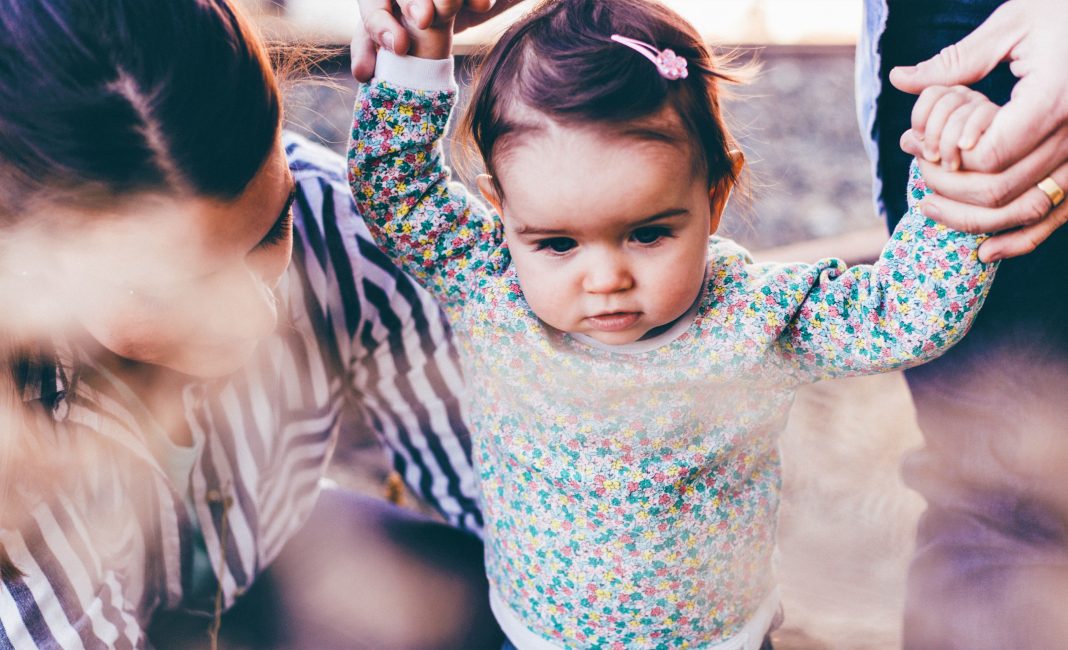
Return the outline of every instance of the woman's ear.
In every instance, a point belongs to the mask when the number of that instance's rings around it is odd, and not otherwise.
[[[476,179],[476,182],[481,194],[499,215],[503,215],[502,203],[497,185],[493,177],[488,174],[479,174]]]
[[[711,221],[711,228],[710,232],[714,234],[718,229],[722,215],[725,209],[735,185],[735,180],[740,174],[745,162],[744,155],[740,150],[735,149],[728,152],[731,162],[732,174],[719,179],[709,190]]]

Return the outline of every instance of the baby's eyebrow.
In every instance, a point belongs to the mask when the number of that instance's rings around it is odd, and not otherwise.
[[[686,208],[671,208],[654,214],[632,223],[631,226],[639,226],[644,225],[668,218],[685,214],[689,212]]]
[[[629,223],[627,227],[638,227],[676,216],[686,214],[690,211],[684,208],[670,208]],[[540,228],[535,226],[525,225],[522,225],[516,228],[516,235],[535,236],[567,236],[571,231],[559,228]]]
[[[532,226],[524,225],[516,228],[516,233],[520,235],[558,236],[568,234],[568,231],[564,229],[544,228],[540,228]]]

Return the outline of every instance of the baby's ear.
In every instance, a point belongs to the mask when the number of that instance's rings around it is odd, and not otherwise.
[[[721,218],[735,185],[735,180],[740,174],[745,162],[744,155],[740,150],[735,149],[728,152],[731,160],[732,174],[719,179],[709,190],[711,221],[711,232],[715,233],[719,226]]]
[[[499,215],[503,214],[502,203],[499,190],[493,177],[488,174],[479,174],[476,179],[477,185],[482,195],[485,199],[494,209]]]

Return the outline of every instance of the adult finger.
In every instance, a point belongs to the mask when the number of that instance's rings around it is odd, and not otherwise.
[[[1015,257],[1029,253],[1033,251],[1058,229],[1068,222],[1068,204],[1062,203],[1059,207],[1048,213],[1044,219],[1033,225],[999,234],[987,240],[981,244],[978,252],[981,261],[986,262]]]
[[[1006,58],[1023,34],[1024,24],[1023,8],[1017,3],[1010,2],[1001,6],[980,26],[959,42],[942,49],[937,55],[913,66],[899,66],[890,71],[890,81],[898,89],[911,94],[919,94],[927,87],[936,85],[949,86],[957,84],[968,85],[982,79],[999,63]]]
[[[468,0],[465,10],[460,12],[457,16],[454,29],[457,32],[473,27],[493,18],[525,0]]]
[[[377,57],[377,51],[374,41],[360,26],[355,33],[350,45],[350,68],[352,76],[358,81],[366,83],[373,79]]]
[[[465,0],[465,7],[470,11],[477,13],[483,13],[489,11],[495,5],[495,0]]]
[[[1003,207],[1033,186],[1068,159],[1068,124],[1042,142],[1025,157],[1004,171],[996,173],[973,171],[968,168],[967,151],[961,152],[965,169],[955,172],[945,170],[920,158],[919,165],[928,186],[939,195],[963,203],[986,207]],[[902,145],[909,145],[909,138],[902,136]]]
[[[1068,19],[1068,4],[1062,0],[1010,0],[1003,4],[978,28],[958,43],[946,48],[933,58],[911,67],[897,69],[891,73],[892,84],[907,92],[918,93],[927,85],[969,84],[985,77],[998,63],[1008,60],[1013,73],[1018,78],[1011,99],[997,115],[987,131],[963,157],[963,165],[969,169],[992,172],[1005,170],[1025,156],[1050,133],[1068,120],[1068,78],[1063,65],[1068,49],[1063,27]]]
[[[384,48],[399,54],[407,54],[410,45],[410,41],[407,31],[402,24],[399,17],[394,16],[390,2],[383,0],[364,0],[361,4],[361,15],[366,33],[378,48]]]
[[[971,205],[935,194],[925,197],[920,206],[921,213],[952,228],[970,233],[999,232],[1014,229],[1027,230],[1031,235],[1042,231],[1033,227],[1047,221],[1054,206],[1050,196],[1038,186],[1037,182],[1005,206],[987,207]],[[1048,175],[1061,187],[1068,185],[1068,162]]]
[[[1068,93],[1068,75],[1062,69],[1058,73],[1062,77],[1046,79],[1040,76],[1032,75],[1020,79],[1013,91],[1012,98],[996,114],[988,130],[979,140],[974,148],[964,154],[963,163],[969,169],[994,172],[1005,169],[1022,158],[1044,138],[1063,124],[1068,111],[1068,102],[1062,94]]]

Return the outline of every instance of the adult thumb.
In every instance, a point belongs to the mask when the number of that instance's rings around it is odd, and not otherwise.
[[[1022,7],[1016,2],[1011,1],[1002,5],[982,24],[962,40],[943,49],[935,56],[912,66],[899,66],[890,71],[890,81],[898,90],[917,95],[929,86],[969,85],[982,79],[1001,62],[1006,60],[1023,35]]]

